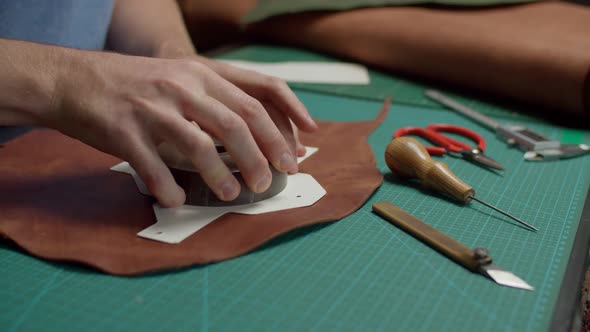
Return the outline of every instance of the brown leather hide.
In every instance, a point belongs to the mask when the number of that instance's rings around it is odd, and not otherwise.
[[[590,7],[563,2],[544,1],[525,5],[464,9],[450,9],[438,7],[396,7],[370,8],[338,12],[309,13],[281,16],[251,26],[247,32],[274,42],[290,44],[353,59],[360,62],[393,71],[453,84],[485,94],[516,100],[564,114],[578,115],[587,118],[590,114]]]
[[[242,41],[245,39],[241,30],[240,19],[250,10],[255,7],[257,0],[178,0],[179,7],[181,8],[185,23],[195,46],[199,52],[203,52],[220,47],[226,46],[229,43],[234,43]]]
[[[270,239],[294,229],[314,224],[338,220],[359,209],[382,182],[382,175],[375,165],[375,158],[366,138],[385,118],[388,105],[387,101],[379,116],[372,121],[343,123],[318,121],[319,131],[313,134],[300,133],[303,144],[319,147],[319,151],[300,164],[300,171],[311,174],[327,191],[326,195],[313,206],[257,215],[226,214],[179,244],[171,245],[137,237],[136,233],[155,222],[152,206],[153,198],[140,194],[131,176],[111,171],[110,167],[121,161],[77,141],[52,130],[37,130],[9,142],[0,151],[0,235],[7,237],[33,255],[48,259],[80,262],[112,274],[129,275],[219,261],[238,256],[254,249]]]

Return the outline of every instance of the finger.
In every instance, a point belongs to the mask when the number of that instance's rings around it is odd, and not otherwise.
[[[246,83],[247,88],[246,92],[250,93],[253,96],[260,98],[264,100],[268,100],[275,104],[277,108],[285,112],[302,131],[311,132],[317,130],[317,125],[310,115],[307,109],[290,88],[285,81],[276,77],[269,76],[254,72],[250,72],[250,75],[246,76],[250,78],[251,82]]]
[[[281,110],[287,113],[289,117],[293,119],[296,125],[301,129],[307,132],[312,132],[317,130],[317,125],[310,115],[305,107],[286,83],[285,81],[276,77],[269,76],[253,71],[239,68],[230,65],[207,59],[199,60],[212,68],[223,77],[236,85],[252,96],[261,100],[268,100],[272,102]]]
[[[278,110],[271,104],[266,106],[269,115],[281,133],[288,145],[291,153],[293,155],[294,167],[288,170],[287,173],[293,174],[298,172],[297,155],[297,138],[295,128],[291,121],[286,114]]]
[[[192,123],[181,117],[179,114],[170,112],[159,123],[158,131],[167,143],[171,143],[181,152],[203,179],[207,185],[216,195],[219,199],[227,201],[235,199],[238,195],[240,191],[240,186],[236,179],[220,157],[216,149],[212,138],[206,133],[202,131],[196,123]]]
[[[286,116],[271,118],[271,110],[267,110],[258,100],[250,96],[229,82],[218,76],[211,78],[210,86],[210,95],[221,102],[230,109],[239,115],[246,123],[256,142],[265,156],[279,171],[288,172],[296,172],[297,168],[295,156],[295,145],[294,140],[286,141],[292,137],[290,125]],[[272,110],[277,116],[279,112]]]
[[[244,120],[238,115],[229,109],[222,103],[211,97],[198,94],[181,86],[168,84],[159,87],[176,98],[185,118],[196,122],[208,133],[222,142],[225,148],[229,153],[241,173],[247,186],[254,192],[264,192],[270,185],[272,177],[267,160],[258,147]]]
[[[255,192],[264,192],[270,185],[272,177],[267,160],[257,145],[246,123],[239,115],[227,108],[224,104],[213,98],[185,88],[191,84],[182,86],[175,84],[161,84],[159,87],[162,92],[174,97],[177,101],[177,107],[181,107],[183,114],[186,119],[195,121],[208,133],[222,142],[240,171],[248,187]],[[219,77],[213,71],[201,73],[205,76],[205,84],[209,83],[211,77]]]
[[[194,110],[194,116],[198,117],[200,125],[222,142],[224,147],[230,155],[240,171],[248,187],[255,192],[262,192],[268,189],[271,183],[272,177],[267,159],[266,159],[256,143],[246,123],[240,116],[233,112],[216,99],[210,98],[206,98],[201,100],[197,101],[197,109]]]
[[[156,198],[163,207],[174,207],[182,205],[185,200],[185,193],[176,183],[169,169],[160,158],[156,151],[155,147],[149,138],[138,135],[132,135],[128,141],[128,145],[124,157],[130,164],[143,181],[148,189]]]
[[[291,120],[290,122],[295,140],[296,144],[296,155],[297,157],[301,157],[305,155],[306,151],[306,147],[300,142],[298,129]]]
[[[299,142],[297,144],[297,148],[296,152],[298,157],[302,157],[306,155],[307,150],[305,146]]]
[[[303,104],[297,97],[284,80],[277,78],[260,75],[264,77],[258,79],[263,81],[261,85],[263,95],[275,104],[277,108],[287,113],[299,129],[308,132],[312,132],[318,129],[317,125],[310,115],[306,108]]]

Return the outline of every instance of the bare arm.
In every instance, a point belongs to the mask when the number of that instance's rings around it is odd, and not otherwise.
[[[284,140],[279,140],[266,147],[268,157],[255,142],[254,135],[268,131],[279,137],[280,133],[268,115],[260,110],[242,108],[231,110],[224,104],[244,102],[249,105],[255,105],[255,100],[230,84],[205,65],[189,60],[176,60],[129,56],[112,53],[85,51],[20,41],[0,39],[0,123],[6,125],[41,125],[57,129],[98,149],[129,161],[163,206],[178,206],[184,201],[184,193],[174,182],[169,170],[158,155],[157,146],[165,141],[177,147],[193,164],[208,184],[222,200],[232,200],[239,192],[239,184],[218,156],[209,134],[219,138],[234,157],[248,184],[255,191],[260,192],[268,188],[270,176],[267,159],[284,171],[293,170],[293,164],[280,164],[281,153],[289,150]],[[244,117],[243,111],[255,111],[259,116]],[[215,91],[226,91],[228,95],[216,95]],[[190,120],[200,125],[195,127]]]
[[[66,50],[55,47],[47,47],[43,45],[13,40],[0,39],[0,125],[40,125],[43,113],[47,112],[51,105],[57,75],[63,63],[61,53]]]
[[[108,41],[115,50],[139,56],[79,50],[12,40],[0,40],[0,125],[41,125],[51,127],[103,151],[128,160],[163,206],[176,206],[184,203],[184,194],[159,156],[157,146],[163,142],[169,143],[185,155],[220,199],[231,200],[239,194],[239,184],[217,154],[211,136],[220,140],[232,156],[248,185],[255,192],[265,191],[270,184],[269,162],[282,172],[297,172],[290,119],[302,130],[311,131],[317,129],[306,109],[283,81],[256,73],[238,69],[196,55],[184,28],[176,4],[171,0],[118,0]]]
[[[192,55],[196,53],[184,23],[176,0],[116,0],[108,38],[108,46],[116,51],[128,54],[156,57],[173,57],[178,58]]]
[[[228,81],[262,103],[266,111],[285,114],[295,123],[294,127],[277,124],[296,154],[302,156],[305,152],[305,148],[299,141],[297,133],[298,128],[305,131],[315,131],[315,124],[308,115],[306,109],[290,89],[283,81],[253,72],[243,70],[196,55],[196,51],[183,21],[181,12],[176,0],[116,0],[108,41],[111,48],[124,53],[138,55],[166,58],[190,58],[204,64]],[[275,122],[281,121],[274,117]],[[231,108],[236,105],[226,105]]]

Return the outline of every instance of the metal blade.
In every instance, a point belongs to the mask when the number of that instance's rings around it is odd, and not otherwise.
[[[529,151],[524,154],[524,159],[530,161],[543,161],[570,158],[590,153],[590,146],[585,144],[563,144],[558,148],[554,149],[550,149],[535,151]]]
[[[500,164],[494,160],[484,155],[479,154],[481,155],[475,155],[473,158],[474,161],[481,164],[489,167],[492,168],[500,170],[504,170],[505,168]]]
[[[478,149],[471,150],[463,150],[458,152],[467,160],[487,167],[496,169],[501,170],[505,169],[501,164],[490,158],[482,154],[482,152]]]
[[[480,267],[482,268],[482,274],[486,275],[497,283],[504,286],[522,289],[532,291],[535,289],[526,282],[511,272],[503,270],[499,267],[491,264]]]

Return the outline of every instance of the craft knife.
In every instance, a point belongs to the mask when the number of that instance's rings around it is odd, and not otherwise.
[[[398,207],[388,202],[378,202],[372,205],[373,211],[394,225],[399,227],[410,234],[448,257],[473,272],[481,274],[504,286],[532,291],[535,289],[522,279],[512,273],[492,264],[492,259],[486,249],[482,248],[471,249],[463,244],[441,232]]]

